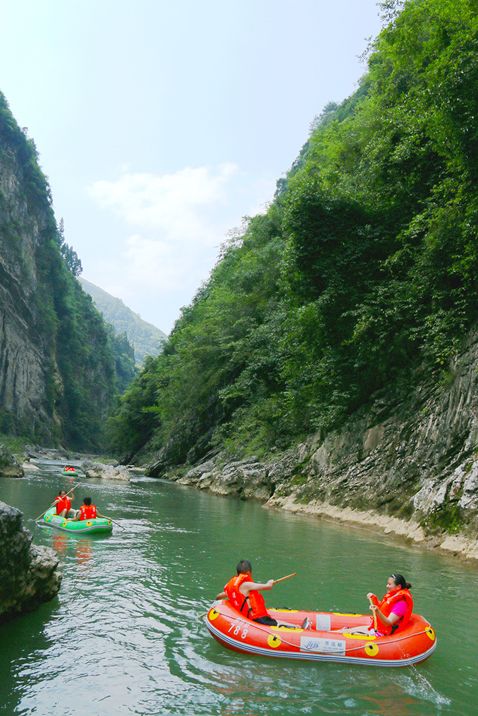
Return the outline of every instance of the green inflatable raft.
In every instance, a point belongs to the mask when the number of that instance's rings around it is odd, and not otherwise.
[[[55,507],[51,507],[44,515],[42,519],[43,524],[50,527],[64,531],[77,534],[97,533],[108,534],[112,532],[113,525],[111,520],[106,518],[96,518],[88,520],[80,520],[76,521],[71,519],[67,519],[57,515]]]
[[[78,475],[78,473],[75,469],[67,470],[63,469],[61,474],[65,476],[73,477]]]

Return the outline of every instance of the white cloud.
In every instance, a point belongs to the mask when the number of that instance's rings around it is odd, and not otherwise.
[[[133,173],[125,169],[115,181],[95,181],[88,189],[88,193],[99,207],[111,211],[125,223],[125,230],[119,249],[100,260],[88,274],[90,279],[114,295],[121,297],[132,308],[164,330],[169,330],[181,306],[189,302],[202,281],[206,279],[216,259],[219,247],[232,227],[237,226],[248,207],[262,205],[271,195],[271,183],[264,180],[252,180],[234,164],[227,163],[216,166],[187,167],[169,174]]]
[[[209,243],[211,236],[211,226],[207,216],[209,210],[212,206],[223,203],[227,197],[226,186],[239,169],[235,164],[230,163],[221,165],[215,169],[206,166],[193,168],[188,167],[171,174],[124,173],[115,181],[97,181],[89,189],[90,194],[101,207],[111,209],[133,227],[144,230],[161,232],[161,240],[168,242],[182,241],[187,237],[196,241]]]

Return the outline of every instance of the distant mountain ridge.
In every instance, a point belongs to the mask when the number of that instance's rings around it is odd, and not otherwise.
[[[111,324],[118,334],[125,333],[134,348],[136,364],[142,365],[147,355],[157,356],[161,350],[162,343],[166,338],[166,334],[152,324],[145,321],[137,314],[124,304],[122,300],[113,296],[101,288],[81,277],[80,282],[83,288],[92,298],[96,306],[107,322]]]

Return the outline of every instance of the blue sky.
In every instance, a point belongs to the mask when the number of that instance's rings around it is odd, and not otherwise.
[[[370,37],[378,32],[380,24],[375,0],[214,0],[0,0],[0,85],[19,124],[35,139],[43,169],[51,183],[57,217],[64,217],[66,238],[79,254],[86,278],[123,300],[143,317],[167,332],[215,263],[219,247],[230,231],[241,225],[241,217],[261,211],[273,195],[276,180],[287,171],[308,136],[310,123],[329,101],[339,101],[352,93],[365,69],[358,58]]]

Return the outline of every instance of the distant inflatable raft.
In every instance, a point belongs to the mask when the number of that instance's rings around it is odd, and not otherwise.
[[[79,520],[77,521],[56,515],[56,509],[53,507],[45,513],[42,520],[43,524],[53,528],[72,533],[80,534],[93,533],[100,533],[107,534],[112,532],[113,525],[111,520],[106,518],[97,518],[86,520]]]
[[[316,661],[328,661],[375,666],[395,667],[412,665],[424,660],[432,654],[437,644],[435,632],[429,622],[420,615],[414,614],[405,628],[391,635],[380,637],[336,631],[370,623],[370,615],[319,612],[279,609],[269,609],[271,616],[279,622],[284,621],[301,627],[307,616],[311,628],[273,627],[255,623],[240,614],[225,600],[214,603],[206,617],[207,628],[218,642],[232,650],[255,655]]]

